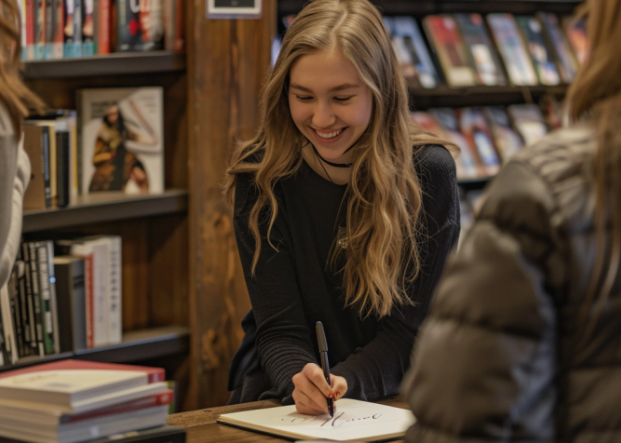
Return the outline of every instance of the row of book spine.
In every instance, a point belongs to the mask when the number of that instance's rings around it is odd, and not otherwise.
[[[515,16],[511,14],[494,13],[486,15],[463,13],[427,16],[422,20],[423,34],[414,18],[406,16],[384,17],[385,24],[392,37],[394,48],[404,73],[413,86],[423,88],[435,88],[443,83],[451,87],[488,86],[502,86],[509,85],[524,86],[569,84],[573,79],[579,67],[586,60],[588,46],[584,21],[570,17],[557,18],[556,14],[541,12],[533,16]]]
[[[559,116],[544,114],[537,104],[517,104],[506,107],[469,107],[456,109],[448,108],[433,108],[425,112],[418,111],[411,114],[412,118],[425,130],[452,142],[460,148],[460,152],[455,154],[458,180],[486,179],[495,176],[503,165],[521,148],[536,141],[558,126]],[[542,104],[548,107],[551,114],[559,113],[560,107],[547,104],[548,99]]]
[[[0,293],[0,366],[14,364],[24,359],[39,358],[53,354],[79,351],[105,345],[120,343],[122,339],[121,238],[117,236],[92,236],[86,237],[61,238],[54,240],[35,240],[23,242],[8,283]]]
[[[184,0],[17,0],[21,11],[22,33],[22,59],[26,61],[68,58],[108,54],[112,52],[164,50],[183,51],[185,46],[184,29]]]

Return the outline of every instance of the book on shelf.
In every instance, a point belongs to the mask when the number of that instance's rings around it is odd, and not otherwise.
[[[448,15],[431,15],[424,18],[423,22],[425,30],[432,47],[438,58],[448,85],[452,87],[462,87],[473,86],[477,84],[477,76],[474,67],[471,65],[467,50],[459,32],[457,24],[454,18]]]
[[[454,144],[459,147],[460,152],[456,159],[457,177],[460,180],[474,179],[479,178],[486,174],[482,170],[475,152],[475,147],[470,145],[467,140],[460,131],[458,118],[454,109],[448,108],[433,108],[428,111],[435,119]]]
[[[567,40],[573,51],[575,58],[579,65],[583,65],[585,62],[588,55],[588,38],[586,30],[586,19],[583,17],[578,18],[570,16],[567,16],[562,19],[562,25],[566,33]]]
[[[578,66],[571,49],[561,28],[558,18],[555,14],[543,12],[538,12],[536,16],[543,26],[544,31],[550,44],[551,50],[557,64],[557,67],[563,82],[568,84],[572,82],[576,74]]]
[[[64,24],[63,28],[64,32],[64,47],[63,56],[66,58],[82,57],[82,0],[65,0],[64,17]]]
[[[81,157],[79,173],[82,193],[110,191],[120,191],[133,194],[161,193],[164,189],[163,108],[163,89],[159,87],[140,87],[136,88],[103,88],[78,90],[78,113],[79,141]]]
[[[57,314],[59,326],[59,352],[74,352],[88,349],[86,313],[85,259],[72,256],[56,256],[53,260],[55,276]]]
[[[116,50],[120,52],[135,51],[142,51],[159,50],[164,49],[164,33],[163,0],[156,0],[135,2],[134,0],[117,0],[117,31]]]
[[[483,17],[479,14],[456,13],[454,17],[459,27],[462,37],[471,57],[473,65],[476,69],[478,76],[478,83],[483,85],[494,86],[503,86],[507,84],[507,80],[500,61],[487,31]]]
[[[490,28],[492,35],[508,73],[509,79],[513,85],[520,86],[533,86],[538,84],[537,76],[518,29],[514,16],[510,14],[494,13],[487,15],[486,19]]]
[[[461,108],[458,112],[460,131],[468,142],[469,146],[474,146],[476,155],[480,161],[485,176],[493,176],[497,174],[500,169],[501,162],[494,143],[492,134],[481,108]]]
[[[543,115],[539,107],[534,104],[517,104],[508,106],[508,113],[511,118],[514,127],[524,141],[525,145],[530,145],[546,135],[549,132]]]
[[[392,35],[392,41],[404,75],[415,87],[430,89],[438,86],[439,80],[436,70],[429,54],[418,26],[415,20],[411,17],[401,16],[390,18],[385,17],[389,24]]]
[[[31,178],[28,186],[24,194],[24,199],[23,208],[26,210],[37,210],[49,208],[52,204],[51,194],[49,161],[50,157],[49,134],[49,127],[30,125],[26,121],[23,127],[24,134],[23,141],[24,149],[28,156],[31,164]]]
[[[55,252],[60,256],[69,255],[83,259],[85,264],[85,306],[86,344],[88,348],[120,343],[122,339],[122,289],[121,284],[122,254],[121,237],[107,235],[105,236],[92,236],[69,239],[59,239],[55,241]]]
[[[521,31],[539,79],[539,84],[552,86],[560,84],[561,80],[555,64],[546,43],[545,38],[541,24],[535,17],[529,16],[517,16],[516,21]]]
[[[183,51],[185,48],[184,23],[184,4],[183,0],[163,0],[163,5],[164,9],[163,13],[164,25],[164,49],[174,51]]]
[[[485,107],[484,112],[486,116],[497,148],[503,163],[506,163],[518,150],[522,148],[523,144],[522,140],[512,127],[509,117],[506,111],[503,107],[496,106],[494,107]]]

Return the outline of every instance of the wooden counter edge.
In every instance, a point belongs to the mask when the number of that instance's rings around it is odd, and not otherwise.
[[[271,408],[281,405],[280,401],[272,399],[268,400],[231,405],[173,414],[168,416],[166,422],[169,425],[187,428],[216,423],[216,419],[222,414],[257,409]],[[385,405],[392,406],[404,409],[408,409],[408,405],[404,402],[400,396],[396,396],[377,402]]]

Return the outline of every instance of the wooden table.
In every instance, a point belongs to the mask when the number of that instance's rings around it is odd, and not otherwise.
[[[273,400],[261,401],[199,410],[174,414],[168,417],[167,424],[187,428],[186,443],[243,443],[286,442],[291,440],[282,439],[248,431],[217,423],[216,420],[220,414],[256,409],[270,408],[282,405],[279,401]],[[378,402],[387,405],[407,409],[407,405],[398,397]],[[398,443],[404,440],[396,440]]]

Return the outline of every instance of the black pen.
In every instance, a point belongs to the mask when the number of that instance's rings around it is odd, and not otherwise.
[[[331,386],[330,375],[330,370],[327,352],[328,350],[327,342],[323,326],[321,321],[316,321],[316,332],[321,363],[322,369],[324,373],[324,376],[329,386]],[[331,417],[333,417],[333,403],[332,398],[327,398],[328,409]]]

